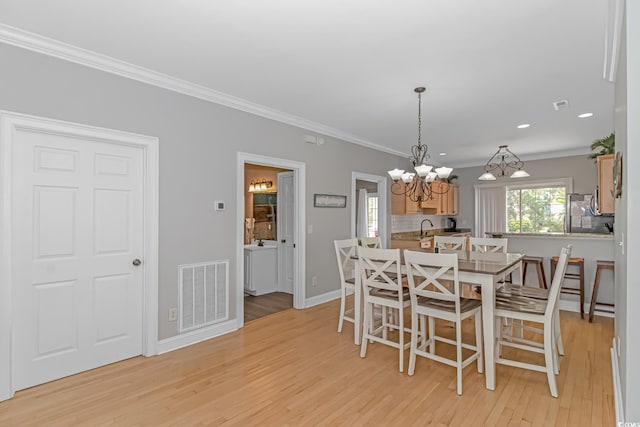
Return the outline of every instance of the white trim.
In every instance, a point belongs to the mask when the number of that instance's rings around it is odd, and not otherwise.
[[[546,185],[551,186],[565,186],[567,189],[567,193],[573,192],[573,178],[569,177],[563,177],[559,178],[540,179],[532,180],[521,180],[523,179],[505,181],[501,181],[486,183],[475,184],[473,189],[484,188],[491,188],[502,187],[506,189],[531,188],[542,187]]]
[[[182,348],[210,339],[235,331],[237,327],[236,321],[232,319],[224,322],[184,333],[165,339],[159,341],[158,343],[157,354],[162,354]]]
[[[579,308],[580,306],[579,301],[574,301],[570,300],[560,299],[559,304],[559,310],[566,311],[578,313],[580,312]],[[604,317],[615,318],[615,314],[597,311],[594,315]],[[587,317],[590,309],[590,303],[584,303],[584,312]]]
[[[101,54],[37,34],[4,24],[0,24],[0,42],[8,44],[57,58],[148,84],[238,110],[276,121],[305,129],[379,151],[404,157],[406,153],[385,147],[330,126],[280,111],[240,98],[180,79]]]
[[[12,171],[11,156],[14,130],[18,128],[31,129],[68,135],[78,135],[106,143],[126,145],[143,149],[144,164],[144,186],[143,190],[144,206],[144,253],[143,258],[144,278],[142,353],[145,357],[157,354],[158,311],[158,226],[159,222],[158,187],[159,182],[158,147],[158,138],[91,126],[16,113],[0,110],[0,153],[2,164],[2,171],[0,177],[0,256],[0,401],[10,398],[14,393],[12,382],[12,297],[11,293],[12,275],[11,267],[12,245]]]
[[[387,197],[388,192],[387,185],[387,178],[384,176],[375,175],[367,173],[352,171],[351,188],[351,227],[350,234],[352,238],[356,238],[356,205],[355,201],[357,200],[356,191],[356,179],[372,182],[376,182],[378,186],[378,192],[379,202],[378,206],[379,224],[379,231],[382,247],[387,247],[388,231],[389,229],[388,224],[391,216],[387,215],[388,210]]]
[[[293,289],[294,299],[293,303],[294,308],[301,309],[305,307],[306,280],[305,282],[306,258],[305,230],[306,224],[306,186],[305,163],[296,161],[242,152],[238,152],[236,170],[236,242],[237,246],[236,255],[236,320],[238,329],[244,326],[244,285],[243,281],[244,273],[244,195],[245,191],[244,178],[244,171],[246,163],[275,167],[292,170],[294,174],[294,189],[296,199],[294,205],[294,222],[296,250],[294,252],[294,284]]]
[[[625,418],[624,409],[619,364],[618,354],[615,349],[619,348],[619,341],[614,337],[612,341],[612,346],[610,350],[612,366],[613,389],[614,393],[614,403],[616,422],[618,426],[624,425],[624,416]]]
[[[305,303],[305,307],[307,308],[322,304],[334,300],[338,299],[342,296],[340,295],[341,289],[331,291],[306,299]]]

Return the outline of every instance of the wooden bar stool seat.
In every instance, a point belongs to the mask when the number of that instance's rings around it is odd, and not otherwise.
[[[598,292],[600,283],[601,273],[604,270],[608,270],[615,271],[615,261],[597,260],[597,264],[593,290],[592,295],[589,312],[589,322],[592,322],[594,314],[596,310],[600,312],[611,313],[616,313],[612,310],[608,310],[597,308],[596,309],[596,305],[601,305],[605,306],[614,307],[614,304],[608,303],[602,303],[597,301]]]
[[[584,279],[585,275],[584,270],[584,258],[576,257],[569,258],[567,269],[564,276],[560,292],[563,293],[573,295],[579,295],[580,303],[580,312],[581,318],[584,318],[584,301],[585,297],[584,288]],[[559,257],[555,256],[551,258],[551,276],[553,277]],[[580,282],[579,283],[578,287],[570,287],[565,285],[566,278]],[[569,272],[568,267],[577,267],[577,272]]]
[[[523,285],[525,285],[527,268],[530,263],[536,268],[538,280],[538,286],[541,288],[547,289],[547,285],[546,278],[544,272],[543,264],[544,258],[535,256],[524,256],[523,259]]]

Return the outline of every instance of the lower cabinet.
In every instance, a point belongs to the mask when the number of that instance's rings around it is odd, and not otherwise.
[[[278,291],[277,262],[277,248],[271,246],[257,247],[244,248],[244,288],[245,292],[253,295],[262,295]]]

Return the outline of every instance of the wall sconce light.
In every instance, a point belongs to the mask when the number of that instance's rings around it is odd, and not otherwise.
[[[266,191],[273,186],[273,182],[265,179],[262,179],[258,181],[251,180],[248,191],[251,192],[262,192]]]

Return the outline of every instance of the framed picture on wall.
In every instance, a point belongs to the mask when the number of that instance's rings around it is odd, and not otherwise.
[[[347,196],[345,195],[340,195],[318,194],[314,194],[314,207],[340,208],[345,208]]]

